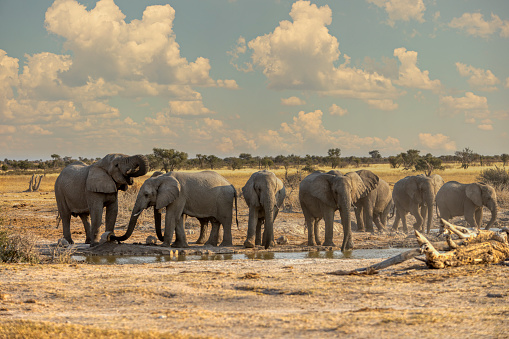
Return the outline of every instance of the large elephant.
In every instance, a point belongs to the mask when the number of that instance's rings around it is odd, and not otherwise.
[[[374,222],[379,231],[383,231],[385,228],[389,214],[393,208],[394,204],[389,184],[384,179],[379,179],[378,185],[364,197],[358,200],[355,204],[355,211],[357,222],[357,231],[365,231],[374,232],[373,223]]]
[[[263,170],[253,173],[246,183],[242,190],[244,198],[249,208],[249,215],[247,235],[244,245],[247,248],[252,248],[256,245],[262,244],[261,237],[261,225],[264,224],[263,245],[267,250],[274,242],[274,232],[273,227],[274,221],[278,213],[279,209],[283,204],[285,197],[285,189],[282,181],[273,173],[266,170]]]
[[[300,185],[299,198],[308,231],[308,245],[320,244],[318,228],[318,223],[323,218],[325,222],[325,237],[324,246],[335,246],[333,242],[333,230],[334,212],[339,209],[341,217],[341,222],[343,226],[343,241],[341,249],[343,251],[353,249],[353,244],[351,232],[351,226],[350,207],[360,199],[364,197],[377,186],[379,179],[375,174],[367,170],[356,171],[342,175],[338,172],[337,174],[317,172],[312,173],[302,180]]]
[[[224,230],[222,246],[232,246],[231,226],[233,215],[232,207],[235,198],[235,205],[237,200],[237,194],[235,188],[223,177],[214,171],[204,171],[195,173],[172,172],[153,176],[145,181],[141,187],[134,206],[126,233],[119,237],[110,234],[109,241],[125,241],[132,235],[138,218],[141,212],[150,206],[154,206],[154,212],[156,232],[159,239],[166,246],[170,246],[175,231],[176,239],[173,247],[188,247],[183,224],[184,215],[211,221],[213,227],[207,243],[217,247],[219,229],[221,224]],[[166,207],[165,224],[164,236],[161,231],[161,215],[160,210]]]
[[[94,245],[99,242],[99,229],[102,222],[103,210],[106,206],[105,226],[107,231],[113,232],[118,212],[118,190],[126,190],[129,185],[133,184],[133,178],[145,175],[148,169],[148,159],[142,155],[129,156],[121,154],[108,154],[104,158],[89,166],[81,162],[71,164],[64,168],[56,180],[55,185],[55,195],[58,209],[63,225],[63,236],[69,243],[73,243],[70,230],[70,222],[71,216],[79,216],[84,224],[86,236],[86,242]]]
[[[436,201],[439,213],[439,217],[448,221],[455,216],[464,216],[469,225],[472,227],[480,228],[482,224],[483,210],[484,205],[491,211],[491,218],[486,226],[487,231],[496,221],[498,209],[496,193],[494,188],[489,185],[481,183],[462,184],[455,181],[450,181],[443,185],[437,194]]]
[[[400,180],[394,185],[393,194],[393,198],[396,210],[396,214],[394,223],[392,229],[396,231],[398,228],[400,220],[402,221],[404,232],[408,232],[406,220],[406,216],[409,212],[415,217],[416,221],[413,227],[417,230],[422,231],[425,220],[427,225],[427,232],[429,235],[433,218],[433,207],[435,203],[435,195],[445,182],[440,175],[435,174],[431,176],[420,175],[412,176],[408,176]]]

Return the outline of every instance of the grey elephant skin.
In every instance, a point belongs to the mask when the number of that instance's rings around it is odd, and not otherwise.
[[[252,174],[242,189],[244,198],[249,208],[249,215],[247,235],[244,245],[247,248],[252,248],[261,244],[267,249],[274,244],[274,220],[276,219],[279,209],[283,204],[286,194],[283,182],[273,173],[266,170],[262,170]],[[264,223],[263,244],[261,237],[261,227]]]
[[[450,181],[444,184],[437,194],[436,200],[439,216],[448,221],[454,217],[459,216],[464,216],[470,227],[480,228],[482,224],[483,210],[484,205],[491,211],[491,218],[486,226],[486,230],[493,226],[497,218],[498,208],[497,199],[495,189],[491,186],[486,184],[478,183],[462,184],[455,181]]]
[[[380,231],[384,231],[389,215],[394,206],[394,203],[392,197],[392,193],[389,185],[384,179],[379,179],[378,185],[371,192],[367,194],[367,196],[360,199],[355,203],[355,211],[357,222],[357,231],[363,231],[374,232],[373,221],[379,230]]]
[[[118,190],[126,190],[133,182],[133,178],[146,174],[148,169],[148,159],[142,155],[129,156],[122,154],[109,154],[95,163],[88,166],[80,161],[69,165],[62,170],[55,183],[55,195],[58,209],[63,225],[63,236],[69,243],[73,243],[70,230],[70,222],[71,216],[79,216],[84,224],[86,236],[86,242],[94,245],[99,242],[99,229],[102,222],[103,209],[106,207],[105,225],[106,231],[113,232],[118,212]]]
[[[308,246],[320,245],[318,226],[319,220],[324,219],[325,225],[325,237],[324,246],[335,246],[333,242],[333,230],[334,212],[339,209],[341,217],[341,222],[343,226],[343,241],[341,249],[343,251],[353,249],[353,244],[351,232],[351,226],[350,207],[360,199],[364,197],[378,185],[379,179],[375,174],[367,170],[363,170],[355,172],[351,172],[344,175],[338,172],[328,172],[330,173],[316,172],[312,173],[302,180],[300,185],[299,196],[300,203],[303,211],[308,232]]]
[[[393,230],[397,231],[401,219],[404,232],[408,232],[406,216],[409,212],[415,217],[416,221],[413,226],[415,230],[423,231],[424,222],[426,222],[428,235],[430,231],[433,218],[433,209],[435,202],[435,197],[438,191],[443,186],[444,182],[441,176],[436,174],[431,176],[420,175],[408,176],[395,183],[393,190],[393,196],[396,212],[395,220],[393,226]]]
[[[194,217],[212,222],[212,231],[207,243],[217,247],[220,224],[224,228],[222,246],[232,246],[231,226],[233,217],[233,202],[237,200],[236,190],[225,178],[213,171],[204,171],[196,173],[171,172],[164,174],[155,174],[144,182],[140,189],[134,206],[126,233],[119,237],[112,235],[108,236],[110,241],[125,241],[132,235],[138,218],[141,212],[150,206],[154,206],[155,225],[158,238],[166,246],[170,246],[175,231],[176,240],[172,247],[188,247],[184,229],[184,215]],[[164,236],[161,231],[161,215],[160,210],[166,207],[165,224]]]

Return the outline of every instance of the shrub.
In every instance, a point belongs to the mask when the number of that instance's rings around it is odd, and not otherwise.
[[[0,230],[0,261],[8,263],[40,263],[40,256],[35,246],[36,246],[35,240],[31,237],[19,234],[10,234],[4,230]]]
[[[509,189],[509,172],[502,168],[497,167],[493,168],[490,168],[482,171],[477,179],[481,181],[491,185],[497,189],[501,191]]]

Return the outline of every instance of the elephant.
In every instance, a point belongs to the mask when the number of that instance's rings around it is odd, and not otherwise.
[[[176,240],[172,247],[189,247],[186,238],[184,228],[184,215],[194,217],[212,222],[212,230],[207,244],[217,246],[220,225],[223,225],[224,232],[222,246],[232,246],[231,226],[233,215],[232,206],[234,201],[237,206],[237,194],[235,188],[223,177],[214,171],[204,171],[196,173],[170,172],[165,174],[157,173],[145,181],[141,187],[136,200],[127,229],[125,234],[118,237],[112,234],[107,238],[111,241],[125,241],[132,235],[138,218],[141,212],[150,206],[154,206],[155,227],[158,238],[166,246],[170,246],[174,231],[176,234]],[[164,236],[161,231],[161,212],[166,207],[165,226]]]
[[[423,230],[423,226],[426,221],[427,231],[429,235],[433,218],[433,207],[435,203],[435,195],[445,182],[440,175],[435,174],[431,176],[420,175],[408,176],[398,181],[394,186],[392,195],[396,210],[396,214],[394,223],[392,229],[397,232],[400,220],[402,221],[404,233],[408,232],[406,220],[406,216],[409,212],[415,217],[416,223],[412,226],[417,230]]]
[[[286,195],[285,188],[282,181],[273,173],[266,170],[262,170],[252,174],[242,189],[244,198],[249,208],[249,215],[247,235],[244,245],[247,248],[252,248],[261,244],[267,249],[274,244],[274,221],[277,216],[279,209],[283,204]],[[263,244],[261,238],[261,227],[264,223]]]
[[[375,189],[370,192],[364,197],[358,200],[355,204],[355,211],[357,222],[357,231],[367,231],[374,233],[373,221],[381,233],[385,228],[389,214],[393,208],[394,204],[389,184],[384,179],[379,179],[379,182]]]
[[[63,169],[57,178],[54,186],[58,212],[62,221],[64,238],[70,243],[74,243],[71,236],[70,225],[71,216],[79,216],[84,224],[86,239],[85,243],[96,245],[99,241],[99,231],[102,221],[103,208],[106,207],[105,227],[107,231],[113,231],[118,212],[118,190],[127,190],[128,186],[133,184],[133,178],[145,175],[149,167],[147,158],[142,155],[129,156],[122,154],[109,154],[100,160],[88,166],[82,162],[74,162]]]
[[[498,211],[498,207],[496,193],[494,188],[488,184],[478,183],[462,184],[455,181],[449,181],[441,187],[436,196],[436,201],[439,217],[447,221],[456,216],[464,216],[466,220],[471,227],[480,228],[482,224],[483,210],[484,205],[491,211],[491,218],[485,228],[487,230],[492,227],[496,220]]]
[[[312,246],[316,244],[320,245],[318,226],[319,221],[323,218],[325,222],[325,237],[324,246],[335,246],[333,242],[333,230],[334,212],[339,209],[341,217],[341,222],[343,226],[343,242],[341,248],[342,251],[353,249],[353,244],[351,232],[351,226],[350,207],[360,199],[364,197],[378,185],[379,179],[377,175],[367,170],[361,170],[356,172],[351,172],[344,175],[339,174],[325,173],[318,171],[312,173],[301,181],[299,193],[299,198],[308,231],[308,245]]]

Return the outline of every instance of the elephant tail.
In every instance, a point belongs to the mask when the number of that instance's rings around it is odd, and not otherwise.
[[[237,227],[237,229],[239,229],[238,214],[238,196],[237,191],[233,185],[231,185],[234,191],[235,207],[235,215]]]

